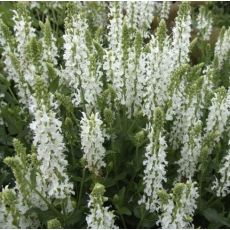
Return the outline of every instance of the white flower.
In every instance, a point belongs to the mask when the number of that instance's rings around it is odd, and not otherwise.
[[[161,132],[159,135],[159,139],[157,140],[153,140],[157,137],[154,137],[153,127],[151,127],[149,131],[148,140],[149,138],[149,143],[146,148],[145,156],[145,160],[143,162],[144,168],[145,166],[144,173],[144,193],[142,197],[139,201],[138,203],[140,204],[144,204],[147,210],[151,212],[157,211],[159,203],[157,194],[159,190],[163,188],[163,182],[166,182],[166,172],[165,168],[167,164],[166,158],[166,154],[165,149],[166,151],[167,145],[165,139]],[[159,145],[158,149],[157,145]]]
[[[186,80],[182,79],[179,84],[178,88],[175,88],[172,95],[171,100],[171,105],[168,109],[166,113],[166,120],[172,120],[173,124],[172,129],[170,133],[170,141],[172,144],[174,149],[178,147],[179,143],[181,143],[183,140],[184,135],[186,134],[188,130],[187,131],[188,123],[183,118],[185,109],[186,101],[188,104],[185,89],[185,81]],[[192,107],[192,109],[196,109],[194,108]],[[186,125],[185,127],[183,126]]]
[[[197,27],[200,33],[204,40],[209,40],[212,31],[212,27],[213,21],[212,17],[210,13],[205,7],[201,6],[199,9],[199,13],[197,19]]]
[[[189,3],[185,2],[182,2],[178,12],[178,15],[175,21],[175,25],[173,28],[173,36],[172,47],[173,45],[172,53],[174,54],[174,58],[177,64],[173,67],[175,68],[182,64],[189,62],[189,49],[191,33],[191,20]]]
[[[2,191],[0,194],[0,226],[3,228],[37,228],[41,227],[41,224],[37,217],[36,213],[32,212],[25,215],[27,211],[31,208],[31,206],[27,204],[35,203],[34,197],[36,200],[40,200],[40,197],[32,191],[27,195],[31,196],[28,202],[28,196],[27,198],[23,196],[20,190],[16,184],[16,187],[9,189],[7,185]],[[41,208],[41,206],[37,206],[35,207]],[[46,207],[45,211],[48,208]]]
[[[223,158],[221,166],[219,170],[220,179],[215,179],[215,181],[213,183],[212,189],[215,190],[218,197],[220,196],[223,197],[227,196],[230,192],[230,150],[228,150],[228,151],[224,158]],[[229,142],[229,147],[230,145],[230,140]]]
[[[192,223],[191,223],[194,212],[197,206],[196,204],[196,200],[199,196],[197,190],[198,190],[194,183],[187,182],[186,184],[177,184],[175,185],[173,193],[170,193],[169,196],[168,200],[165,204],[161,202],[161,204],[160,208],[162,213],[159,215],[159,219],[158,224],[160,223],[162,229],[176,229],[193,228],[193,227]],[[181,187],[181,189],[176,191],[176,187]]]
[[[73,193],[73,186],[70,182],[67,174],[66,169],[68,163],[64,156],[65,146],[61,130],[61,121],[57,119],[57,114],[55,113],[56,103],[54,102],[54,98],[52,94],[50,94],[50,104],[52,109],[47,108],[43,103],[39,107],[36,100],[33,96],[31,99],[31,111],[34,115],[34,119],[30,126],[34,134],[33,140],[33,144],[35,145],[37,153],[37,157],[41,164],[40,165],[41,174],[44,181],[43,188],[45,193],[51,198],[64,199]]]
[[[71,27],[66,28],[65,36],[63,36],[64,40],[64,52],[65,68],[62,74],[63,79],[69,86],[73,90],[72,97],[72,101],[75,106],[78,106],[81,102],[86,103],[87,112],[90,113],[92,109],[96,107],[97,97],[102,90],[102,84],[101,80],[102,74],[101,67],[102,69],[102,65],[98,60],[95,64],[92,60],[96,54],[95,47],[91,52],[87,46],[86,35],[87,29],[88,31],[88,26],[85,19],[82,19],[79,14],[78,16],[72,18]]]
[[[222,134],[226,128],[227,122],[230,115],[230,91],[229,89],[226,93],[224,88],[220,88],[218,92],[214,94],[214,96],[211,101],[212,104],[211,105],[209,108],[209,112],[207,120],[206,131],[206,135],[211,132],[217,131],[219,135],[217,136],[215,141],[219,141],[220,138]]]
[[[135,115],[142,106],[144,87],[143,83],[144,81],[143,71],[145,71],[145,61],[144,57],[145,55],[142,50],[138,51],[136,47],[132,47],[128,49],[128,56],[127,63],[124,76],[125,80],[125,88],[124,99],[127,110],[127,114],[128,118],[131,118],[133,114]]]
[[[26,46],[31,39],[31,38],[35,37],[35,30],[31,25],[31,20],[29,16],[27,14],[27,18],[23,15],[14,10],[13,12],[14,12],[13,20],[15,24],[14,25],[14,30],[16,42],[17,43],[16,50],[17,56],[19,59],[21,66],[21,67],[24,71],[26,69],[25,62],[26,54],[25,56],[26,50]]]
[[[81,143],[82,149],[84,153],[83,155],[83,159],[85,159],[86,163],[86,168],[87,168],[92,172],[96,174],[98,174],[102,167],[105,167],[106,165],[104,161],[105,153],[105,149],[103,146],[104,140],[105,142],[105,134],[102,128],[103,123],[100,119],[98,113],[94,114],[91,114],[90,118],[88,119],[86,114],[84,112],[80,123],[81,125]]]
[[[54,64],[55,65],[57,65],[57,61],[58,53],[57,53],[58,51],[56,45],[56,39],[52,33],[50,39],[51,40],[49,45],[46,41],[44,36],[42,39],[43,52],[42,55],[43,55],[42,58],[44,62],[50,62]]]
[[[13,39],[10,37],[8,37],[12,35],[10,33],[8,34],[5,33],[7,29],[9,30],[5,24],[3,22],[1,18],[0,20],[0,43],[3,49],[2,55],[3,57],[4,66],[4,70],[7,74],[7,76],[6,76],[9,81],[12,80],[15,82],[15,87],[17,88],[18,92],[19,100],[22,104],[27,106],[28,97],[29,93],[27,85],[26,85],[21,81],[20,70],[17,69],[13,60],[12,59],[12,53],[16,58],[18,55],[13,45]],[[24,67],[24,62],[23,65]]]
[[[104,207],[104,201],[105,203],[108,199],[107,197],[103,196],[104,192],[104,186],[101,185],[97,183],[89,197],[88,206],[89,210],[90,208],[90,213],[86,216],[87,225],[89,229],[112,229],[119,228],[115,225],[114,220],[115,222],[115,216],[112,211],[109,210],[109,207]]]
[[[123,77],[124,70],[122,58],[123,58],[122,45],[122,29],[123,23],[122,19],[123,19],[122,9],[119,3],[115,2],[116,3],[111,3],[110,9],[108,17],[111,18],[108,27],[109,32],[108,33],[108,50],[107,48],[106,53],[104,56],[104,61],[103,68],[106,73],[107,77],[107,82],[112,84],[113,88],[115,89],[118,101],[122,104],[124,104],[125,103],[124,98],[124,85],[125,83]]]
[[[181,150],[181,157],[178,162],[177,162],[179,166],[178,172],[179,180],[182,176],[191,179],[192,179],[197,169],[198,158],[199,158],[201,150],[202,145],[202,138],[201,131],[202,131],[201,127],[201,123],[199,120],[196,124],[190,123],[191,125],[189,133],[184,135],[183,146]]]
[[[161,18],[166,19],[168,19],[171,5],[171,2],[169,1],[165,1],[162,3],[161,14]]]
[[[147,56],[142,60],[146,62],[140,66],[142,67],[140,75],[144,76],[139,80],[143,82],[144,90],[142,91],[144,103],[142,108],[143,112],[148,118],[150,121],[154,111],[155,107],[159,106],[164,107],[167,100],[170,100],[169,95],[168,88],[170,84],[172,74],[175,69],[175,61],[174,54],[172,51],[171,40],[167,35],[161,45],[154,36],[152,36],[149,44],[150,52],[144,55]]]
[[[143,36],[143,37],[147,37],[150,35],[147,31],[151,26],[152,21],[157,11],[157,4],[156,2],[146,1],[140,1],[142,2],[134,1],[128,1],[123,3],[126,12],[127,20],[127,24],[129,28],[132,28],[139,31]]]
[[[226,60],[229,60],[230,44],[230,28],[229,28],[226,30],[221,32],[221,33],[216,43],[215,50],[215,56],[218,60],[218,64],[219,68],[221,68]]]

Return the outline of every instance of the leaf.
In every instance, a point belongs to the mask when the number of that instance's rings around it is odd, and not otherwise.
[[[114,203],[118,210],[120,210],[121,207],[123,207],[124,200],[126,188],[124,186],[118,193],[114,195],[113,200]]]
[[[127,173],[128,172],[123,172],[121,173],[114,178],[110,178],[112,177],[106,179],[104,182],[104,184],[106,188],[110,187],[114,185],[119,181],[124,179],[126,177]]]
[[[2,109],[2,116],[4,120],[7,124],[8,125],[8,129],[11,135],[14,135],[20,133],[21,129],[22,131],[23,124],[20,118],[19,112],[17,108],[15,107],[14,109],[10,108],[6,108]]]
[[[141,207],[140,206],[136,206],[133,211],[134,211],[134,213],[135,217],[140,218],[141,218],[142,212],[141,211]]]
[[[205,210],[204,210],[202,214],[203,214],[206,219],[211,222],[213,222],[217,224],[220,224],[220,226],[225,226],[230,227],[230,221],[222,215],[215,210],[216,209],[209,208]]]
[[[129,216],[133,214],[132,213],[127,207],[121,207],[123,208],[119,208],[119,213],[123,215],[124,214]]]
[[[25,216],[29,216],[31,213],[35,212],[37,214],[38,218],[41,222],[45,224],[48,220],[56,218],[56,216],[53,211],[49,210],[43,211],[41,209],[34,207],[32,208],[31,208],[28,210],[27,211],[25,214]]]
[[[72,226],[77,223],[82,219],[82,216],[83,212],[81,210],[77,209],[75,209],[72,214],[68,217],[66,221],[67,225],[68,226]]]
[[[148,214],[143,220],[142,225],[143,227],[148,228],[153,228],[156,224],[157,219],[158,219],[156,214]]]

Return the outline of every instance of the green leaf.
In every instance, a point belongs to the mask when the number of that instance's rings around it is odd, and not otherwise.
[[[203,211],[203,213],[204,217],[209,221],[212,223],[213,222],[217,224],[220,224],[220,226],[225,226],[230,227],[230,221],[221,214],[216,211],[215,209],[209,208]]]
[[[41,222],[45,224],[48,220],[55,218],[56,218],[56,216],[53,211],[49,210],[43,211],[41,209],[34,207],[32,208],[30,208],[25,214],[25,216],[27,216],[34,212],[35,213],[37,214],[38,218]]]
[[[122,216],[124,214],[129,216],[133,214],[132,213],[127,207],[121,207],[123,208],[119,208],[119,212]]]

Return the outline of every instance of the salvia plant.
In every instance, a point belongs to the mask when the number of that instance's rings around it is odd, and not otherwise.
[[[125,2],[52,2],[12,3],[9,9],[2,13],[0,19],[1,70],[0,75],[0,169],[1,173],[0,206],[0,228],[186,228],[219,228],[230,227],[230,133],[230,28],[214,28],[214,20],[208,4],[203,4],[197,8],[188,2],[175,3],[171,2],[129,1]]]

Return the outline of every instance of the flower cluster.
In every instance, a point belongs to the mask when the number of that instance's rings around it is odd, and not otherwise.
[[[146,148],[145,159],[143,162],[144,168],[145,166],[144,173],[144,194],[140,201],[139,199],[139,204],[144,204],[147,210],[151,212],[157,211],[159,203],[157,192],[163,188],[163,182],[166,182],[166,170],[165,168],[167,164],[166,157],[166,150],[167,146],[163,132],[164,132],[163,127],[163,120],[164,120],[162,112],[159,108],[157,108],[155,114],[152,128],[151,125],[148,129],[149,134],[148,135],[149,143]]]
[[[204,40],[206,41],[210,39],[210,36],[212,32],[212,27],[213,21],[212,17],[211,12],[207,10],[207,8],[203,6],[199,8],[199,13],[197,17],[197,28],[203,39]]]
[[[212,189],[216,191],[217,196],[221,196],[223,197],[227,196],[230,192],[230,169],[229,171],[230,165],[230,152],[229,149],[226,155],[222,161],[221,167],[219,171],[220,178],[218,181],[217,177],[213,183]],[[230,145],[230,142],[229,143]]]
[[[202,146],[202,137],[201,133],[202,129],[202,125],[200,121],[198,121],[194,126],[190,132],[184,136],[184,141],[183,146],[181,150],[181,157],[178,162],[179,167],[178,172],[179,179],[181,179],[182,176],[191,180],[193,177],[197,169],[198,160],[201,152]]]
[[[104,186],[98,183],[96,183],[89,197],[90,198],[88,204],[89,210],[90,208],[90,212],[87,216],[86,219],[88,227],[88,228],[93,229],[114,229],[118,228],[115,224],[115,217],[113,213],[113,211],[109,211],[109,207],[104,207],[104,201],[105,203],[108,199],[108,198],[104,196],[105,190]]]
[[[187,182],[186,184],[180,183],[176,184],[173,189],[172,193],[168,194],[163,190],[158,193],[160,198],[160,208],[162,213],[161,214],[159,219],[159,223],[163,229],[169,229],[171,228],[173,229],[180,228],[178,229],[189,228],[193,228],[193,225],[191,224],[192,218],[194,211],[196,208],[196,200],[198,197],[197,188],[195,184],[196,183],[191,183]]]
[[[36,87],[36,96],[31,98],[30,109],[32,114],[34,114],[34,119],[30,125],[30,127],[34,134],[33,143],[36,148],[37,154],[37,158],[40,162],[40,172],[41,172],[44,185],[42,185],[45,193],[51,198],[53,197],[57,199],[65,199],[66,195],[70,195],[73,191],[73,185],[69,181],[68,175],[66,173],[67,162],[64,155],[65,147],[61,129],[61,121],[57,118],[57,114],[54,112],[57,108],[57,104],[54,100],[54,96],[51,94],[45,95],[45,86],[42,82],[38,80]],[[48,101],[45,100],[47,97]]]
[[[103,128],[102,130],[102,125],[103,123],[99,117],[99,113],[93,114],[92,114],[88,119],[86,114],[84,112],[81,121],[81,143],[82,149],[84,153],[83,158],[86,162],[86,166],[89,170],[97,175],[100,172],[101,168],[106,166],[104,159],[105,155],[105,149],[103,145],[105,138],[105,134]]]
[[[16,151],[17,155],[14,157],[8,157],[4,159],[5,163],[12,168],[16,179],[16,184],[14,188],[5,187],[1,194],[1,210],[7,209],[5,213],[1,218],[2,225],[5,228],[24,228],[33,227],[38,228],[41,224],[36,213],[32,212],[26,214],[30,208],[34,207],[38,208],[42,210],[47,210],[48,208],[46,203],[40,196],[45,197],[40,184],[39,183],[37,187],[36,181],[42,180],[41,175],[35,173],[37,170],[37,162],[38,164],[35,154],[27,155],[26,150],[22,144],[18,140],[14,140],[14,147]],[[31,177],[33,179],[31,182]]]
[[[222,87],[217,90],[217,91],[214,95],[214,96],[211,100],[211,105],[209,108],[209,114],[207,119],[206,132],[207,134],[214,131],[219,133],[217,134],[220,134],[216,137],[215,141],[219,141],[222,134],[225,131],[230,113],[230,91],[226,91],[226,89]]]
[[[62,74],[63,80],[68,84],[72,91],[72,98],[73,104],[77,107],[80,103],[84,103],[86,107],[89,112],[96,107],[97,97],[100,93],[102,89],[101,77],[102,75],[101,68],[101,64],[96,58],[97,53],[94,45],[93,41],[89,42],[89,35],[87,32],[88,26],[84,18],[83,20],[80,15],[69,15],[66,21],[66,32],[63,37],[65,42],[64,45],[64,52],[65,68]]]
[[[219,67],[220,68],[222,67],[225,61],[229,61],[230,43],[230,28],[226,29],[226,30],[223,28],[216,44],[215,49],[215,57],[217,58]]]
[[[162,19],[166,19],[167,20],[168,19],[171,5],[171,2],[169,1],[164,1],[162,5],[161,12],[161,17]]]
[[[156,16],[159,7],[159,3],[155,2],[147,1],[140,2],[134,1],[132,2],[124,2],[124,8],[126,12],[127,22],[128,27],[132,28],[136,30],[139,30],[143,36],[144,37],[148,37],[149,34],[146,32],[151,26],[152,21],[154,16]]]
[[[187,63],[189,60],[189,55],[188,57],[189,52],[189,48],[191,33],[191,22],[190,7],[188,3],[182,3],[178,13],[178,15],[175,21],[175,26],[173,29],[173,39],[172,44],[173,48],[172,52],[175,57],[177,66]]]
[[[230,98],[229,75],[230,29],[222,29],[215,45],[211,45],[213,19],[206,6],[200,7],[195,26],[193,24],[193,10],[188,2],[180,3],[174,25],[171,29],[174,8],[170,2],[129,2],[89,3],[83,2],[51,5],[43,12],[32,19],[26,8],[26,4],[19,4],[18,8],[12,11],[13,25],[9,28],[0,17],[0,40],[2,61],[4,65],[3,73],[0,77],[0,115],[4,115],[4,123],[0,116],[0,130],[7,134],[6,141],[0,131],[0,140],[5,146],[0,146],[1,155],[8,156],[3,161],[5,167],[12,170],[12,184],[6,177],[1,181],[3,187],[0,193],[0,227],[9,228],[61,228],[76,226],[92,228],[113,228],[134,226],[136,218],[140,218],[139,227],[146,227],[148,224],[142,211],[158,218],[150,227],[154,227],[158,224],[163,228],[193,228],[193,215],[197,207],[198,187],[202,202],[205,195],[210,192],[211,185],[217,196],[226,197],[230,192],[230,152],[223,150],[229,141]],[[33,14],[42,11],[44,4],[33,4],[29,6]],[[55,18],[55,14],[61,10],[66,17],[62,22]],[[126,220],[126,216],[136,215],[133,224]],[[7,114],[18,112],[17,117],[11,121]],[[194,51],[202,53],[194,57]],[[114,213],[119,214],[118,222]],[[52,18],[48,17],[52,11]]]

